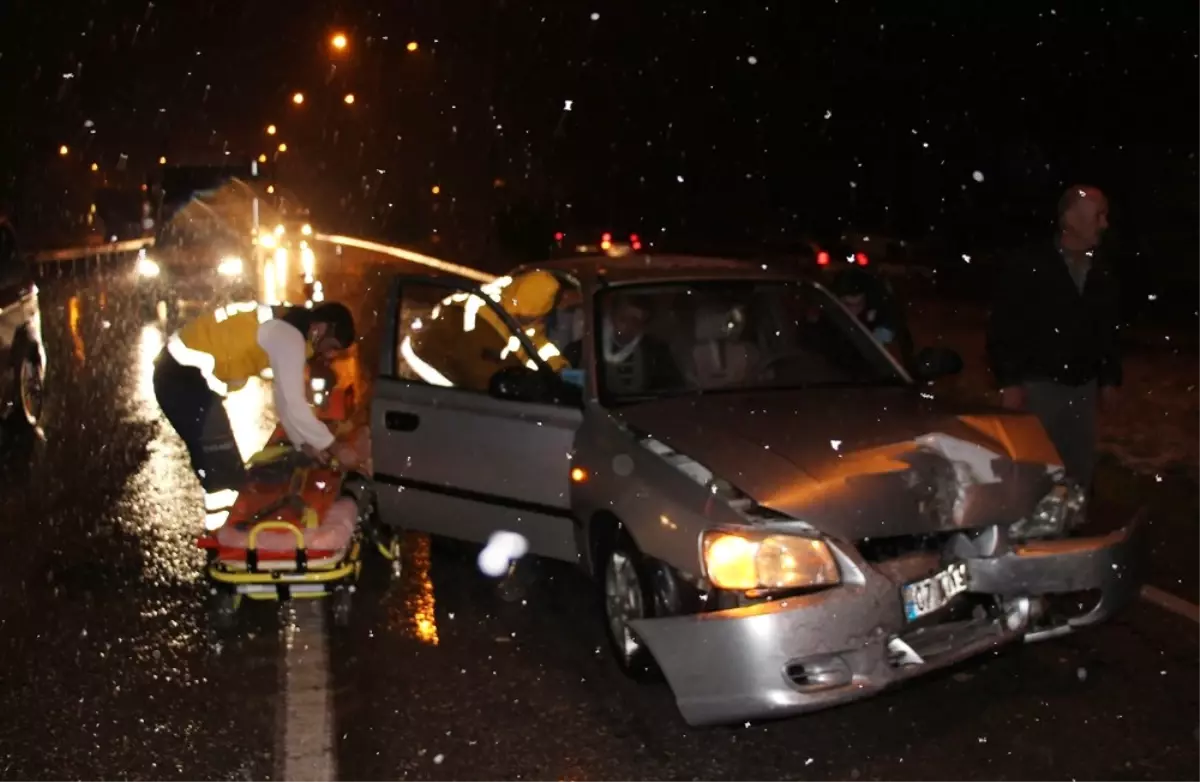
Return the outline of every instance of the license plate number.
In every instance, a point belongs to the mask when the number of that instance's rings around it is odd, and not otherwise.
[[[904,585],[902,591],[906,620],[912,621],[942,608],[956,596],[966,591],[969,585],[967,566],[963,563],[955,563],[926,579]]]

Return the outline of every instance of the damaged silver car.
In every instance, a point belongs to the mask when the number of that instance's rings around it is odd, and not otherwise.
[[[1137,593],[1136,523],[1101,537],[1080,535],[1088,498],[1071,480],[1036,418],[996,409],[953,407],[927,392],[927,381],[960,368],[958,356],[943,350],[924,350],[910,374],[821,285],[789,273],[711,259],[640,256],[559,261],[518,271],[479,288],[442,280],[402,277],[394,281],[372,412],[374,488],[384,522],[477,543],[502,530],[522,534],[531,554],[577,563],[595,578],[600,618],[619,664],[632,675],[660,668],[689,724],[711,724],[796,714],[868,696],[890,685],[1014,641],[1042,639],[1103,620]]]

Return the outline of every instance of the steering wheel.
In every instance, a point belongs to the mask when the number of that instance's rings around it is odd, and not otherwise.
[[[801,351],[790,351],[770,358],[763,362],[758,369],[759,374],[765,376],[774,372],[776,366],[786,361],[797,359],[808,358],[811,354]]]

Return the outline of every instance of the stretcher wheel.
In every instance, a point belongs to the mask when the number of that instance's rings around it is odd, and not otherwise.
[[[218,590],[211,595],[209,611],[211,624],[217,629],[224,630],[232,628],[236,621],[237,610],[241,601],[239,595],[232,591]]]
[[[331,603],[330,606],[334,623],[337,627],[347,627],[350,621],[352,602],[352,594],[351,590],[345,587],[336,587],[330,598]]]

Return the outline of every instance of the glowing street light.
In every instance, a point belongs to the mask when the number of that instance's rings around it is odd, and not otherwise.
[[[419,45],[416,41],[412,41],[407,44],[406,48],[409,52],[413,52],[418,51]]]
[[[334,49],[339,51],[343,51],[347,48],[348,40],[346,36],[340,32],[331,37],[331,44]]]
[[[273,185],[269,185],[267,189],[267,193],[270,194],[274,194],[275,190],[274,186]]]
[[[69,148],[65,145],[61,145],[59,148],[59,152],[60,156],[67,156],[69,152]]]
[[[158,161],[160,165],[165,165],[167,161],[166,157],[161,155]]]
[[[351,93],[344,96],[344,102],[348,105],[354,104],[355,100],[355,94]]]
[[[300,105],[304,103],[305,97],[302,92],[296,92],[292,97],[292,102],[297,105]]]
[[[264,154],[260,154],[258,158],[258,162],[262,163],[266,163],[267,161],[267,157],[265,153]]]
[[[288,147],[286,143],[280,143],[278,147],[278,152],[283,153],[287,151]]]
[[[434,185],[431,190],[432,194],[436,195],[440,194],[441,190],[440,186],[436,185]]]
[[[273,124],[269,124],[266,129],[266,134],[274,136],[277,132],[277,127]]]
[[[99,169],[98,163],[93,162],[90,167],[92,172],[97,172]]]

